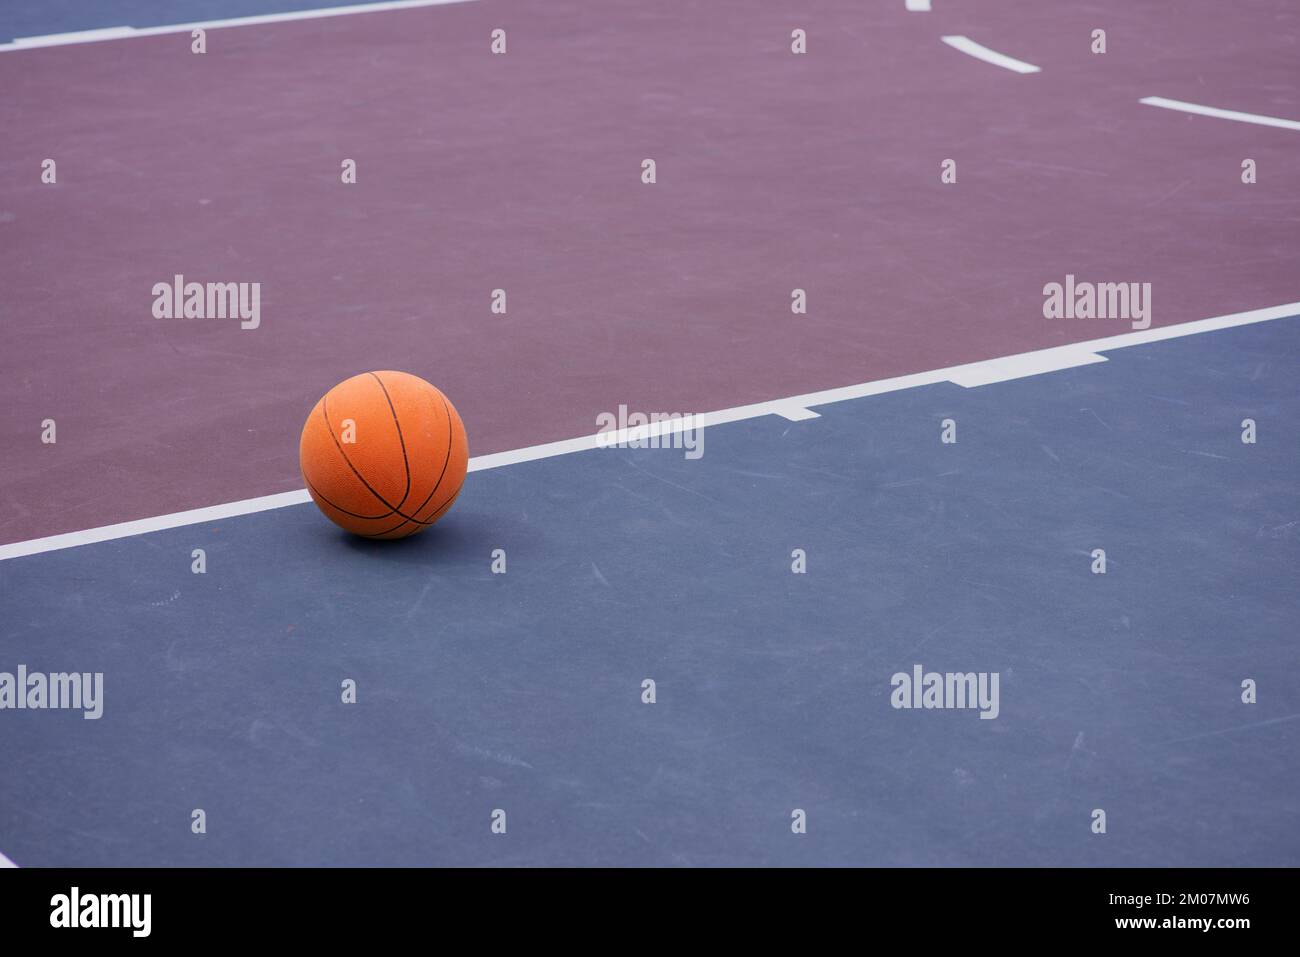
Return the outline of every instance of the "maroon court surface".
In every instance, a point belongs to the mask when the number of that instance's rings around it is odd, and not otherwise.
[[[1187,2],[1170,8],[1110,0],[1085,6],[985,0],[914,16],[897,3],[486,2],[212,31],[206,56],[192,56],[184,33],[0,54],[0,317],[5,325],[0,357],[0,542],[11,542],[298,488],[297,436],[309,408],[334,383],[363,369],[405,369],[437,383],[460,407],[475,455],[591,433],[602,410],[705,411],[1129,331],[1126,321],[1044,320],[1042,286],[1071,274],[1097,282],[1151,282],[1156,326],[1300,300],[1300,132],[1153,109],[1138,100],[1153,95],[1274,116],[1300,118],[1294,45],[1300,6],[1281,2]],[[151,287],[179,273],[193,280],[262,283],[262,327],[153,319]],[[1023,76],[974,59],[941,43],[957,33],[1043,68]],[[508,28],[509,55],[490,55],[488,33]],[[791,29],[808,31],[808,55],[789,53]],[[1109,53],[1089,52],[1092,28],[1107,28]],[[790,314],[793,288],[808,290],[808,315]],[[58,161],[58,185],[39,182],[44,158]],[[957,160],[958,183],[940,184],[940,163]],[[507,290],[508,314],[491,314],[490,293]],[[640,183],[641,161],[656,159],[658,183]],[[344,158],[357,161],[358,183],[339,183]],[[1257,161],[1259,183],[1241,183],[1242,159]],[[58,444],[39,442],[45,418],[57,420]]]

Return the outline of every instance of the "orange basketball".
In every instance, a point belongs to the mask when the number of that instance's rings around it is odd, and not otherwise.
[[[428,528],[448,510],[461,490],[468,468],[467,434],[455,408],[441,391],[417,376],[393,370],[359,374],[336,385],[315,405],[303,428],[300,444],[300,468],[312,498],[324,514],[342,528],[367,538],[399,539]]]

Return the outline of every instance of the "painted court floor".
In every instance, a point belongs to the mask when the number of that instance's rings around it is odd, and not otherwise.
[[[464,0],[351,6],[313,0],[61,1],[0,9],[0,810],[0,864],[42,865],[1297,865],[1300,861],[1300,585],[1300,91],[1293,58],[1300,13],[1290,2],[1048,5],[1019,0],[916,4]],[[311,405],[337,381],[367,369],[404,369],[439,385],[465,418],[472,460],[462,496],[431,531],[397,543],[352,539],[325,520],[302,490],[297,437]],[[151,290],[176,278],[259,284],[259,323],[155,318]],[[597,423],[618,409],[699,415],[701,448],[597,448]],[[1047,319],[1045,283],[1145,283],[1149,318]],[[20,673],[101,675],[93,707],[17,708]],[[983,698],[933,709],[899,685],[927,673],[971,675]],[[206,25],[207,53],[191,53],[192,24]],[[1109,51],[1089,50],[1094,27],[1107,27]]]
[[[1300,320],[1292,318],[1117,350],[1100,363],[966,390],[949,382],[821,406],[804,422],[769,416],[704,429],[704,454],[694,461],[675,449],[598,449],[478,472],[454,510],[431,532],[394,544],[352,540],[303,505],[6,561],[6,654],[22,653],[32,671],[58,671],[69,661],[106,676],[103,717],[20,711],[5,715],[10,736],[41,745],[11,750],[0,792],[10,857],[43,864],[1286,864],[1296,861],[1294,726],[1300,668],[1294,649],[1298,445],[1267,435],[1300,414],[1291,361],[1300,346]],[[892,708],[891,676],[919,665],[938,671],[999,671],[1000,714]],[[1104,840],[1090,834],[1087,815],[1103,806],[1112,824]],[[1237,676],[1259,681],[1260,704],[1240,705]],[[1258,444],[1241,443],[1239,420],[1253,414],[1262,425]],[[207,834],[190,834],[190,808],[206,811]],[[808,834],[792,838],[790,813],[806,811]],[[1107,573],[1091,573],[1093,547],[1106,547]],[[339,705],[343,680],[357,682],[357,704]],[[489,813],[505,810],[508,834],[490,833]],[[206,550],[206,574],[191,573],[191,549]],[[939,441],[942,420],[956,421],[957,443]],[[791,573],[792,549],[805,551],[807,572]],[[505,574],[491,572],[493,549],[505,548]],[[643,680],[655,681],[655,703],[643,703]]]

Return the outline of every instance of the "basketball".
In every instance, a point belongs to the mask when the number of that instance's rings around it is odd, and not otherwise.
[[[337,525],[360,536],[384,539],[402,538],[431,527],[450,508],[462,488],[468,465],[467,433],[454,406],[440,390],[417,376],[397,371],[375,371],[353,376],[330,389],[316,404],[305,422],[300,441],[300,467],[310,495],[322,512]]]

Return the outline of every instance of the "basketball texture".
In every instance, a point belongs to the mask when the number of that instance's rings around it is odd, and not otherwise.
[[[357,375],[336,385],[319,400],[308,417],[300,439],[300,467],[311,497],[327,517],[347,531],[366,537],[388,539],[402,538],[430,527],[450,508],[463,486],[468,464],[467,434],[455,408],[440,390],[417,376],[395,371],[378,371]]]

